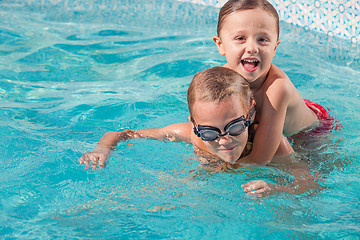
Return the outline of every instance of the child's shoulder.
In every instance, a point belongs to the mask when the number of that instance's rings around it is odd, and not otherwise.
[[[257,104],[263,102],[269,102],[273,106],[280,106],[284,104],[287,105],[290,101],[292,97],[298,95],[297,90],[287,75],[279,68],[273,64],[272,64],[266,80],[260,90],[255,93],[255,99],[257,100]]]
[[[286,83],[287,81],[291,82],[289,78],[285,72],[278,67],[276,65],[272,64],[268,73],[267,80],[265,81],[269,82],[273,82],[277,80],[281,80],[277,82],[279,82]]]
[[[266,80],[266,86],[267,92],[273,92],[277,94],[292,94],[296,89],[287,75],[287,74],[278,67],[276,65],[272,64]]]

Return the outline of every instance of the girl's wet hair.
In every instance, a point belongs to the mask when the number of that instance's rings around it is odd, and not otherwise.
[[[215,67],[202,71],[198,73],[194,76],[192,81],[189,86],[187,93],[187,98],[190,116],[192,116],[192,110],[193,106],[196,101],[215,102],[220,102],[226,98],[234,95],[238,95],[239,99],[242,103],[245,109],[249,109],[251,104],[252,96],[249,83],[238,73],[228,68],[222,67]]]
[[[220,36],[220,32],[225,18],[232,13],[239,11],[246,10],[254,9],[258,8],[262,9],[267,12],[274,17],[275,20],[277,25],[277,36],[279,39],[279,16],[275,8],[268,1],[264,0],[228,0],[230,1],[226,2],[220,10],[218,18],[217,32],[218,36]]]

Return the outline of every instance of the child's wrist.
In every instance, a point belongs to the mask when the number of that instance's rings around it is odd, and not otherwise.
[[[93,151],[98,152],[99,152],[103,153],[107,155],[111,152],[111,148],[102,146],[96,146],[93,150]]]

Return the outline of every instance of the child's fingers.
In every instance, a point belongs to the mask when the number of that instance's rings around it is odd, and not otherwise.
[[[89,158],[87,153],[84,159],[84,164],[86,169],[88,169],[90,167],[89,162]]]
[[[260,189],[259,189],[245,193],[249,196],[262,196],[267,194],[267,190],[263,188],[262,188]]]
[[[81,158],[79,159],[79,163],[82,164],[84,164],[86,169],[89,168],[89,153],[85,153],[87,154],[83,154]]]
[[[254,191],[260,188],[261,188],[261,184],[257,183],[249,183],[241,186],[243,186],[243,191],[246,192]]]
[[[93,170],[97,169],[98,162],[99,164],[99,168],[101,169],[105,167],[106,167],[106,162],[107,158],[102,154],[91,152],[84,154],[79,160],[79,162],[80,164],[84,164],[86,169],[87,169],[91,166]]]
[[[254,196],[259,197],[267,195],[271,193],[272,189],[271,185],[263,181],[259,180],[258,181],[254,181],[244,185],[244,189],[243,191],[249,196]]]
[[[90,157],[91,167],[92,165],[93,170],[95,170],[97,168],[98,156],[97,156],[94,154],[93,153]]]
[[[252,185],[250,186],[245,188],[242,190],[246,193],[253,192],[258,190],[261,189],[261,188],[257,186]]]
[[[84,163],[84,155],[82,155],[80,159],[79,157],[79,163],[82,164]]]
[[[243,189],[243,191],[249,195],[248,193],[255,195],[260,194],[267,193],[271,192],[272,188],[272,185],[265,182],[261,180],[255,180],[257,181],[253,181],[246,184],[242,185]]]
[[[88,163],[87,161],[88,157],[86,156],[89,154],[85,153],[87,154],[83,154],[79,160],[80,165],[81,164],[84,164],[85,166],[86,169],[88,167],[86,167]]]
[[[99,168],[102,169],[106,167],[106,157],[105,159],[101,158],[100,157],[99,164]]]

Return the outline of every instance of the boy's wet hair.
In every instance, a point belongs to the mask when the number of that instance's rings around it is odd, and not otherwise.
[[[220,36],[220,32],[223,24],[224,19],[230,14],[238,11],[254,9],[259,8],[267,12],[274,17],[277,27],[277,36],[279,39],[279,16],[276,9],[269,2],[265,0],[228,0],[230,1],[226,2],[220,10],[218,18],[217,33],[218,36]]]
[[[251,104],[252,96],[249,83],[238,73],[228,68],[222,67],[214,67],[209,69],[199,72],[194,76],[192,81],[189,86],[187,93],[187,98],[190,116],[192,116],[192,110],[193,106],[196,101],[215,102],[220,102],[226,98],[235,95],[239,95],[239,101],[241,101],[245,109],[249,109]]]

